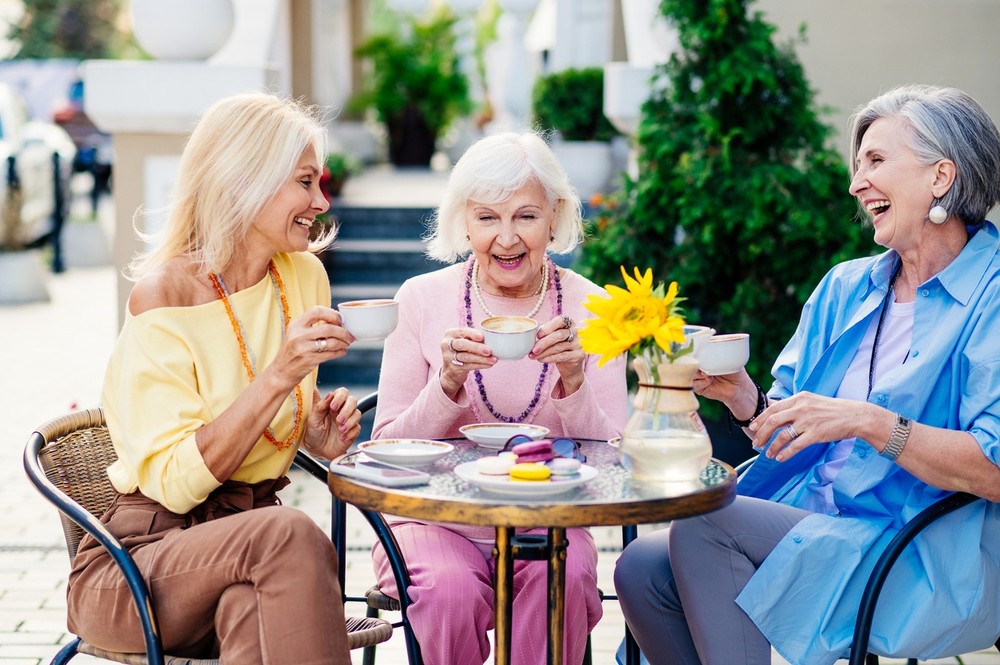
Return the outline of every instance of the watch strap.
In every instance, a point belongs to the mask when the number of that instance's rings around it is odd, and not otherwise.
[[[896,422],[888,441],[880,453],[884,457],[890,460],[895,461],[903,449],[908,439],[912,425],[911,420],[899,414],[896,414]]]

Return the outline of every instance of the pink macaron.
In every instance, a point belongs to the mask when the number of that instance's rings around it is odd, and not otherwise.
[[[552,441],[545,439],[529,442],[527,442],[515,445],[512,450],[517,456],[517,463],[540,462],[545,462],[554,458],[554,454],[552,448]]]

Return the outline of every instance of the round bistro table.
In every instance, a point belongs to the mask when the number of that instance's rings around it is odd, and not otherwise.
[[[522,545],[514,534],[516,528],[547,528],[549,536],[542,557],[548,560],[549,603],[547,661],[550,665],[563,663],[563,620],[564,614],[566,529],[572,527],[632,525],[667,521],[711,512],[730,504],[736,496],[736,474],[730,466],[713,458],[697,480],[675,483],[639,482],[619,463],[617,449],[603,441],[579,439],[588,464],[598,470],[598,475],[587,483],[558,494],[540,497],[503,495],[484,490],[459,478],[452,470],[461,463],[496,454],[495,450],[480,447],[469,441],[448,439],[455,449],[445,457],[420,468],[431,475],[429,484],[405,488],[391,488],[328,472],[328,485],[335,497],[364,509],[420,520],[496,527],[496,542],[493,552],[496,562],[495,597],[495,664],[509,665],[511,640],[513,561]],[[331,463],[338,464],[363,453],[349,452]],[[534,558],[529,552],[524,558]]]

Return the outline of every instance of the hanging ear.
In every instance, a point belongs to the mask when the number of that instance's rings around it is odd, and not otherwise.
[[[956,174],[956,167],[953,161],[947,159],[943,159],[936,163],[933,168],[934,177],[931,192],[936,199],[940,199],[949,191],[955,180]]]

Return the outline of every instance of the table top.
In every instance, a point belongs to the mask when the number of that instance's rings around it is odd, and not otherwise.
[[[486,491],[459,478],[453,470],[457,465],[496,453],[464,439],[447,439],[455,447],[451,453],[429,465],[418,468],[431,474],[429,485],[395,489],[328,472],[328,484],[333,495],[361,508],[414,519],[464,524],[515,527],[557,526],[564,527],[639,524],[665,521],[706,513],[728,505],[736,496],[736,475],[731,466],[713,459],[697,480],[679,483],[638,482],[618,461],[618,450],[605,441],[579,440],[588,464],[597,470],[597,476],[584,484],[561,493],[542,497],[501,495]],[[332,462],[344,461],[362,453],[350,452]]]

